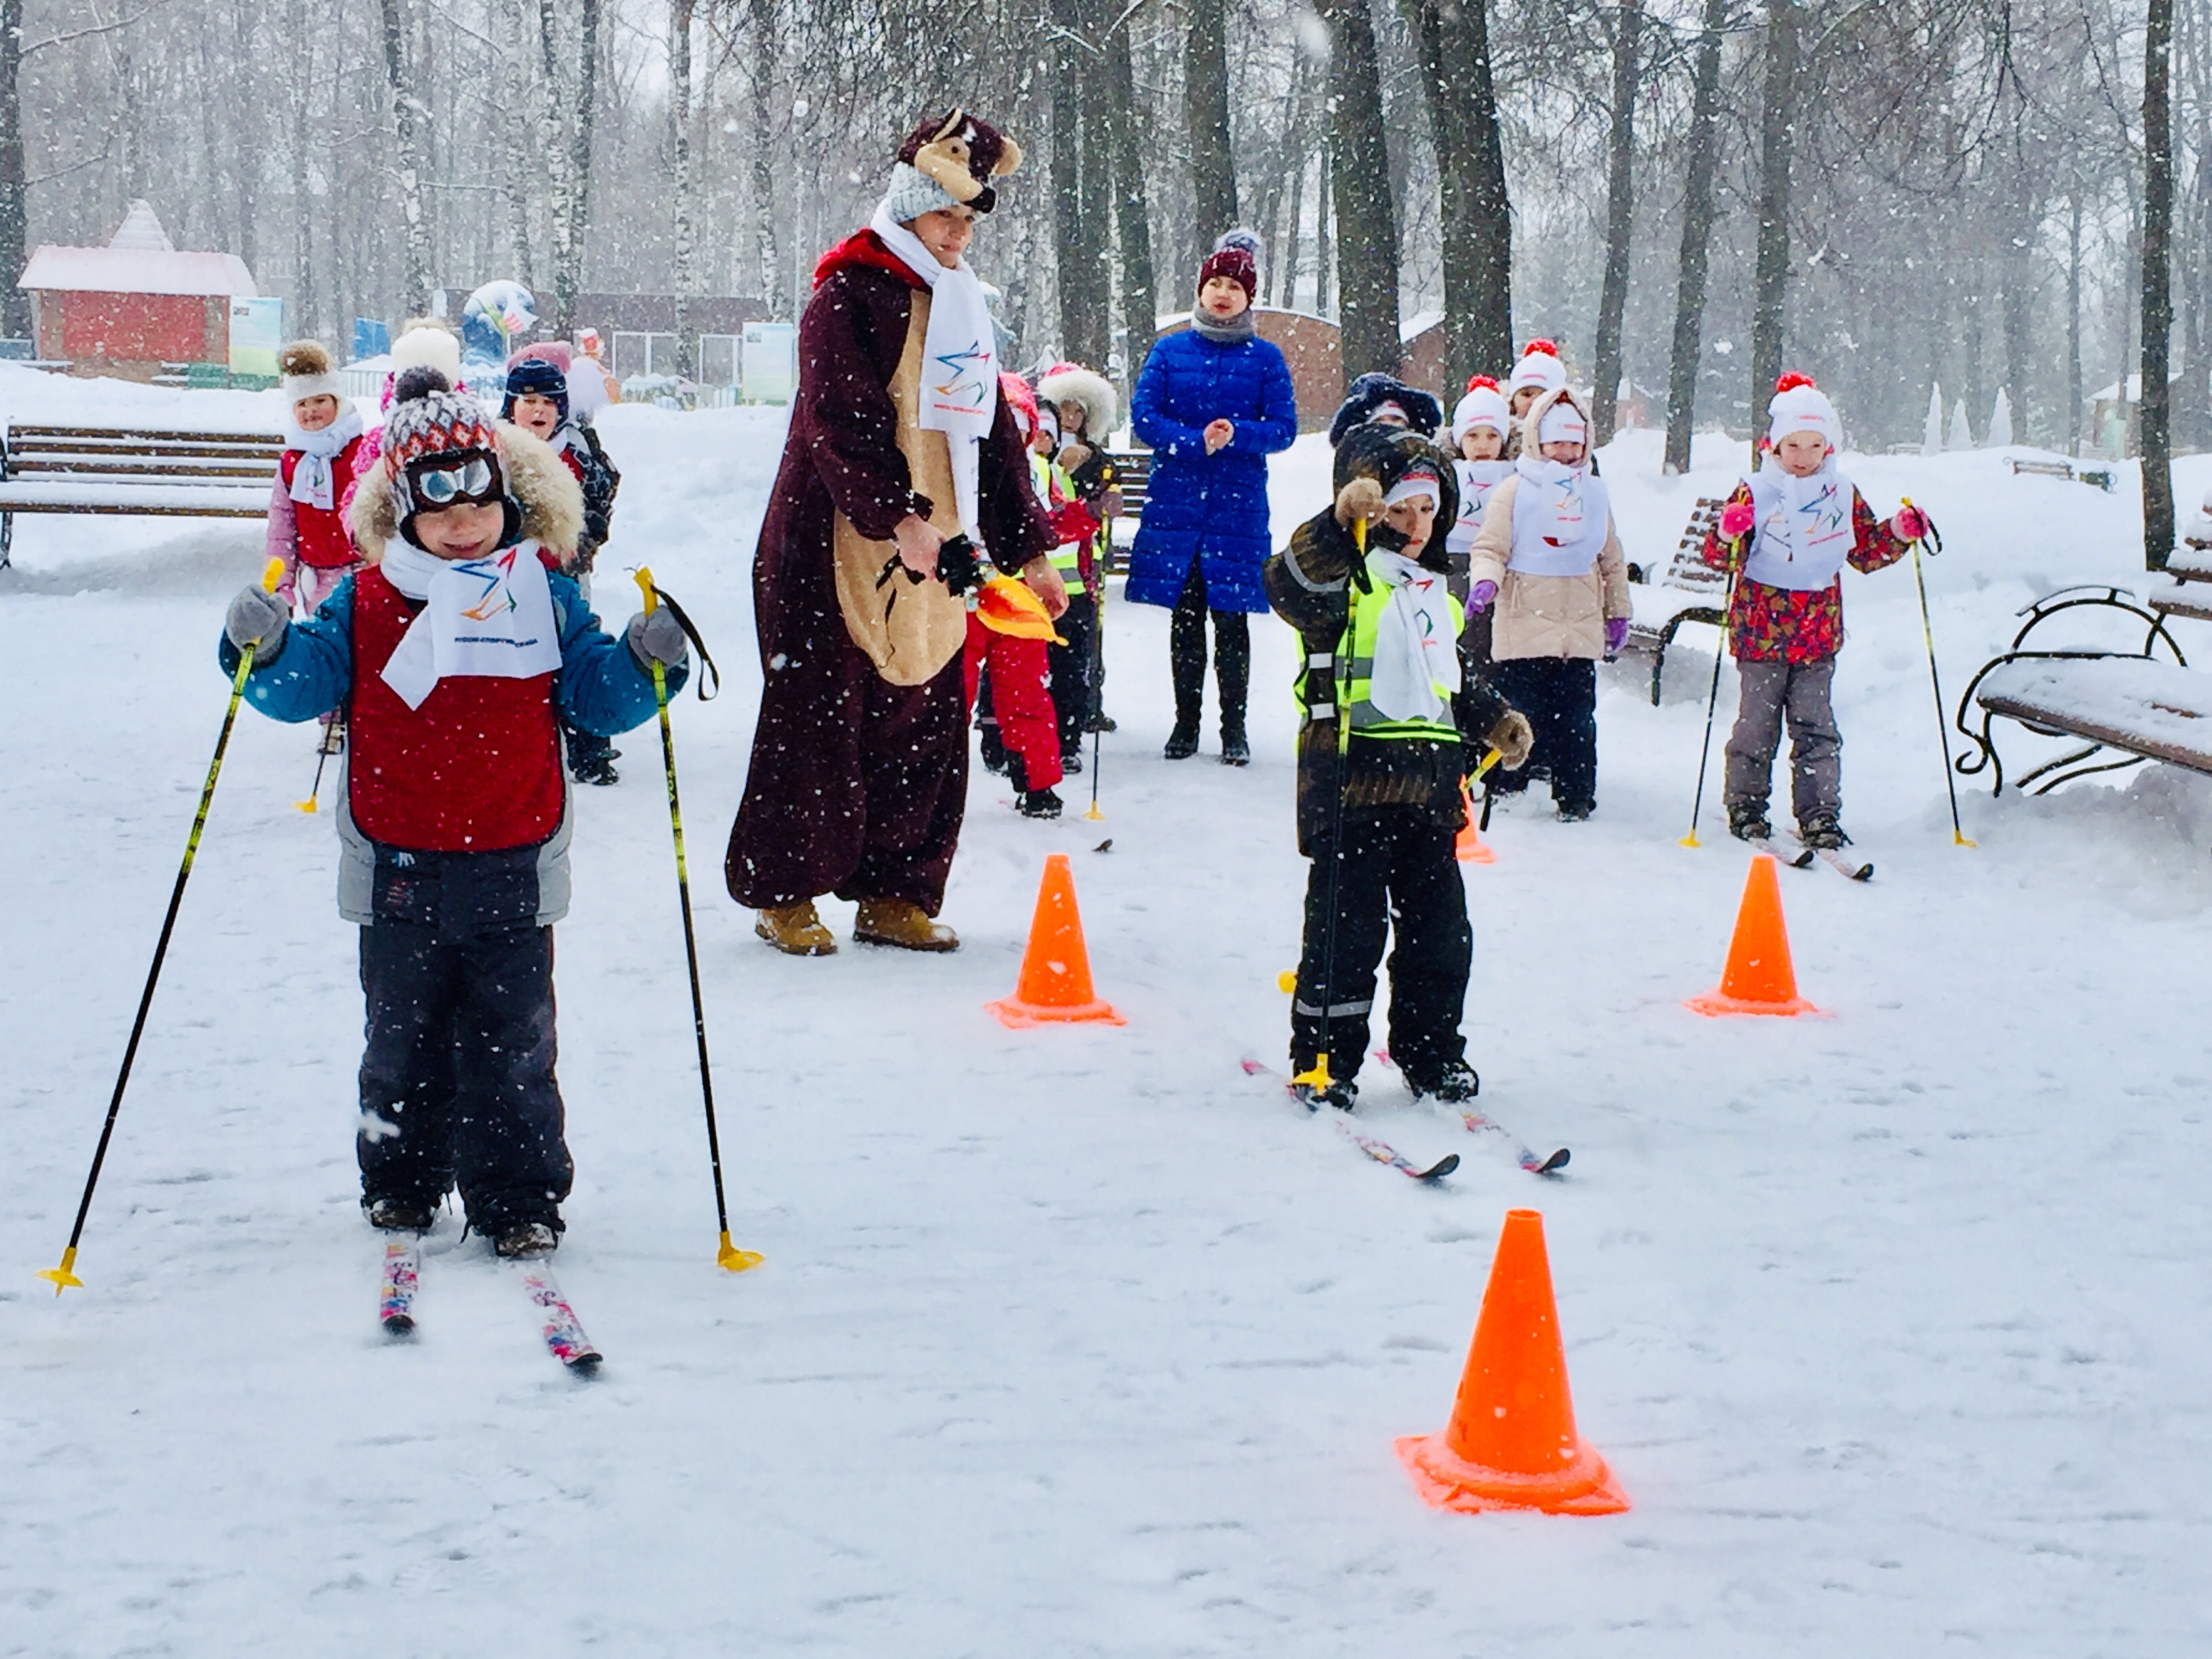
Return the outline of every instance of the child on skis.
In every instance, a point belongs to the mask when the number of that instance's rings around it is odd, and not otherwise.
[[[360,562],[342,518],[342,506],[357,471],[367,465],[362,420],[351,402],[344,397],[327,349],[313,340],[301,340],[284,346],[277,355],[283,394],[290,404],[290,416],[268,514],[266,550],[284,567],[277,592],[288,606],[296,604],[301,614],[311,617]],[[333,709],[322,713],[321,750],[334,755],[343,744],[343,726]]]
[[[1077,500],[1096,523],[1092,534],[1077,548],[1073,573],[1080,580],[1068,580],[1069,607],[1058,622],[1068,644],[1052,647],[1048,653],[1064,772],[1081,770],[1081,738],[1089,731],[1112,732],[1115,724],[1103,714],[1104,556],[1110,545],[1110,526],[1122,507],[1113,465],[1103,447],[1118,416],[1118,397],[1110,381],[1079,364],[1063,362],[1048,369],[1040,380],[1036,394],[1042,410],[1055,415],[1060,430],[1055,460]]]
[[[525,347],[510,363],[501,416],[553,447],[582,489],[585,522],[565,570],[575,580],[587,605],[597,552],[611,532],[611,514],[620,480],[591,425],[572,412],[567,376],[560,359],[568,354],[564,343]],[[607,787],[620,781],[612,763],[620,756],[604,736],[583,732],[563,721],[562,732],[570,772],[577,781]]]
[[[357,1147],[368,1219],[381,1230],[424,1231],[456,1182],[471,1224],[509,1258],[556,1249],[573,1174],[556,1077],[551,927],[568,909],[570,810],[556,733],[556,709],[585,730],[610,733],[635,726],[655,713],[651,662],[665,665],[672,689],[689,671],[684,634],[665,607],[633,618],[620,641],[601,631],[573,580],[557,571],[581,526],[580,492],[544,444],[493,421],[474,398],[445,391],[434,370],[404,375],[384,433],[380,465],[360,480],[349,526],[367,567],[346,579],[311,621],[290,625],[282,600],[251,586],[231,602],[219,655],[228,674],[255,641],[249,698],[275,719],[301,721],[337,703],[350,708],[352,738],[338,796],[340,913],[360,926],[360,964],[367,1007]]]
[[[987,765],[994,735],[1017,795],[1016,809],[1027,817],[1058,818],[1065,805],[1054,787],[1063,777],[1055,708],[1050,687],[1047,644],[1055,636],[1048,623],[1036,634],[1009,632],[986,621],[986,596],[981,589],[969,593],[963,664],[964,693],[969,708],[975,707],[980,690],[988,700],[989,717],[983,732]],[[1049,465],[1037,451],[1041,426],[1036,402],[1026,382],[1012,374],[1000,374],[1000,392],[1018,431],[1031,447],[1032,483],[1049,514],[1054,508]]]
[[[1532,737],[1527,721],[1461,659],[1461,605],[1446,590],[1441,530],[1457,513],[1453,470],[1441,452],[1417,434],[1367,422],[1348,432],[1337,452],[1335,503],[1293,531],[1288,548],[1267,562],[1262,577],[1272,607],[1299,632],[1307,665],[1297,684],[1304,715],[1298,747],[1297,823],[1300,851],[1311,860],[1290,1044],[1296,1089],[1307,1105],[1352,1109],[1368,1040],[1376,973],[1393,925],[1389,1050],[1410,1090],[1453,1103],[1474,1098],[1480,1086],[1460,1031],[1473,943],[1453,843],[1465,821],[1462,792],[1473,744],[1496,748],[1508,768],[1525,762]]]
[[[1631,608],[1622,549],[1614,531],[1607,487],[1589,465],[1587,416],[1572,393],[1563,386],[1538,395],[1521,422],[1522,452],[1512,475],[1495,486],[1470,554],[1470,609],[1496,608],[1492,626],[1493,678],[1499,690],[1528,714],[1536,730],[1535,763],[1549,768],[1553,800],[1562,822],[1589,817],[1596,803],[1595,665],[1599,657],[1617,654],[1626,639]],[[1516,793],[1528,787],[1525,777],[1492,781],[1493,793]]]
[[[1769,406],[1771,455],[1730,496],[1702,550],[1706,562],[1729,569],[1734,580],[1729,613],[1730,648],[1737,661],[1741,689],[1740,713],[1729,742],[1724,797],[1732,834],[1748,841],[1771,841],[1768,807],[1773,764],[1785,716],[1792,738],[1791,794],[1800,841],[1809,848],[1831,851],[1849,843],[1840,824],[1840,737],[1831,703],[1835,659],[1843,641],[1840,572],[1845,563],[1865,574],[1897,562],[1927,530],[1925,516],[1908,504],[1883,525],[1834,461],[1840,430],[1836,410],[1809,375],[1782,375]]]

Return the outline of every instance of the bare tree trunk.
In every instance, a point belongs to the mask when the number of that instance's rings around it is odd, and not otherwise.
[[[1279,308],[1295,309],[1297,272],[1302,253],[1302,216],[1304,210],[1304,187],[1310,156],[1303,148],[1297,149],[1292,157],[1286,228],[1283,248],[1275,252],[1276,265],[1275,302]],[[1295,137],[1303,143],[1303,128]]]
[[[295,270],[292,289],[295,313],[289,331],[303,338],[321,334],[318,290],[313,266],[313,225],[316,216],[310,182],[310,112],[315,84],[315,36],[308,28],[308,0],[290,0],[289,30],[293,49],[301,58],[295,81],[289,149]]]
[[[1635,100],[1640,84],[1639,50],[1643,15],[1640,0],[1623,0],[1614,27],[1609,136],[1607,252],[1595,338],[1595,386],[1593,419],[1595,444],[1604,445],[1614,436],[1618,413],[1618,389],[1623,378],[1621,337],[1628,283],[1633,214],[1632,175]]]
[[[2009,232],[2002,254],[2003,290],[2001,320],[2006,350],[2006,384],[2015,443],[2031,442],[2028,404],[2033,313],[2036,280],[2030,256],[2040,214],[2040,204],[2030,198],[2030,180],[2017,150]]]
[[[2081,456],[2084,394],[2081,324],[2082,261],[2081,258],[2082,199],[2078,180],[2070,195],[2068,280],[2068,455]]]
[[[2172,0],[2149,0],[2146,27],[2143,109],[2144,177],[2142,293],[2141,416],[2142,487],[2146,568],[2163,570],[2172,549],[2175,530],[2172,479],[2168,368],[2169,338],[2172,328],[2170,240],[2173,185],[2169,82],[2173,15]]]
[[[499,111],[509,244],[516,281],[535,287],[531,233],[532,183],[537,169],[528,150],[528,118],[526,114],[532,85],[527,60],[526,0],[500,0],[505,37],[502,87],[503,110]]]
[[[1087,46],[1082,0],[1053,0],[1053,82],[1050,175],[1060,340],[1066,356],[1086,364],[1103,364],[1107,355],[1109,282],[1103,245],[1107,220],[1105,198],[1091,196],[1090,182],[1103,172],[1091,153],[1108,147],[1103,124],[1084,118],[1092,101],[1083,96],[1093,59]]]
[[[1186,41],[1184,105],[1193,177],[1194,228],[1201,252],[1211,248],[1216,238],[1237,222],[1238,204],[1232,144],[1226,53],[1226,0],[1188,0]]]
[[[1398,234],[1385,128],[1378,54],[1366,0],[1321,0],[1318,9],[1334,40],[1332,185],[1338,222],[1335,241],[1341,293],[1340,344],[1346,382],[1368,371],[1397,374],[1402,366],[1398,312]]]
[[[750,161],[752,207],[755,216],[755,244],[762,299],[774,315],[796,318],[807,296],[794,293],[787,310],[783,302],[782,266],[774,216],[777,195],[773,142],[775,125],[775,70],[778,50],[775,0],[750,0],[749,9],[752,49],[748,71],[753,127]]]
[[[1155,341],[1158,313],[1158,288],[1152,240],[1142,138],[1139,131],[1128,27],[1126,20],[1112,29],[1105,42],[1105,65],[1114,167],[1117,190],[1114,208],[1121,275],[1121,311],[1126,337],[1124,350],[1127,380],[1130,388]]]
[[[1510,361],[1510,235],[1487,40],[1485,0],[1401,0],[1416,47],[1438,172],[1440,250],[1443,276],[1446,333],[1453,364],[1500,368]]]
[[[258,56],[253,36],[259,9],[249,0],[231,0],[232,45],[223,78],[230,82],[233,104],[228,130],[231,142],[228,159],[236,205],[238,232],[235,251],[250,270],[258,264],[258,185],[265,157],[258,102],[250,82],[250,70]]]
[[[1333,224],[1334,142],[1333,138],[1322,147],[1316,185],[1316,233],[1315,255],[1316,266],[1316,315],[1335,319],[1333,289],[1334,235]]]
[[[386,77],[392,98],[398,150],[398,190],[404,230],[404,300],[403,308],[410,314],[419,313],[426,307],[429,288],[429,228],[423,208],[422,105],[408,84],[405,52],[406,0],[380,0],[382,49]],[[541,0],[550,12],[552,0]]]
[[[696,0],[670,0],[669,40],[671,143],[675,179],[673,267],[678,307],[678,373],[684,378],[696,380],[700,368],[696,309],[696,189],[691,158],[692,86],[691,30]]]
[[[1798,19],[1796,0],[1769,0],[1761,126],[1761,177],[1756,247],[1751,360],[1751,407],[1754,428],[1782,371],[1786,328],[1790,254],[1788,219],[1798,76]]]
[[[560,299],[564,275],[568,268],[579,235],[573,215],[573,191],[569,167],[571,151],[562,110],[567,82],[561,71],[556,0],[538,0],[538,39],[542,72],[538,95],[540,105],[540,149],[549,183],[549,238],[555,293],[545,320],[556,329],[566,331],[572,321]]]
[[[1718,87],[1723,35],[1728,21],[1729,0],[1705,0],[1702,31],[1694,73],[1692,108],[1687,139],[1690,160],[1680,252],[1677,308],[1672,344],[1664,471],[1671,474],[1687,471],[1690,463],[1711,234],[1714,216],[1713,189],[1717,132]]]
[[[0,0],[0,272],[21,273],[27,262],[27,191],[21,95],[22,0]],[[0,333],[23,338],[32,333],[32,310],[29,295],[0,274]]]
[[[569,257],[555,275],[561,327],[573,328],[574,302],[582,288],[583,267],[591,223],[591,185],[600,49],[599,37],[602,0],[580,0],[578,94],[568,173],[571,194],[569,216],[571,234]]]

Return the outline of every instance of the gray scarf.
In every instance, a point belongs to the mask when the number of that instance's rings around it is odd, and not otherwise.
[[[1225,323],[1214,323],[1202,310],[1194,311],[1191,328],[1201,338],[1220,344],[1232,344],[1256,338],[1256,322],[1249,307]]]

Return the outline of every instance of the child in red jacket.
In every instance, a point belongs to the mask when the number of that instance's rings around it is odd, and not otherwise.
[[[1840,424],[1832,404],[1806,374],[1782,375],[1769,406],[1771,455],[1730,496],[1702,550],[1706,562],[1737,573],[1729,612],[1730,648],[1738,663],[1741,693],[1739,716],[1729,742],[1724,797],[1733,835],[1752,842],[1771,839],[1768,807],[1772,765],[1785,716],[1792,738],[1792,803],[1801,842],[1810,849],[1838,849],[1850,841],[1840,827],[1840,737],[1831,703],[1835,658],[1843,641],[1840,574],[1844,565],[1869,573],[1899,560],[1927,527],[1923,514],[1906,505],[1884,526],[1834,463]]]
[[[343,521],[343,507],[358,468],[365,465],[363,422],[351,401],[343,397],[327,349],[313,340],[289,343],[277,354],[283,393],[290,404],[290,416],[268,514],[266,551],[284,567],[278,592],[286,605],[309,617],[361,562]],[[327,752],[337,753],[344,730],[332,711],[323,715],[322,745]]]

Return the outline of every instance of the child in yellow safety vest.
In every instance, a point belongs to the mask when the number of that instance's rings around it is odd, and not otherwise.
[[[1444,534],[1455,518],[1458,487],[1449,459],[1419,434],[1370,422],[1349,432],[1337,450],[1335,502],[1293,532],[1287,550],[1268,559],[1261,575],[1271,606],[1300,632],[1305,667],[1297,684],[1304,719],[1299,743],[1297,823],[1300,850],[1310,859],[1302,956],[1292,1008],[1291,1058],[1305,1103],[1352,1109],[1385,939],[1395,924],[1389,1040],[1392,1057],[1413,1094],[1463,1103],[1480,1090],[1461,1029],[1473,944],[1453,842],[1465,822],[1462,785],[1482,750],[1495,749],[1509,769],[1524,763],[1533,739],[1528,724],[1467,661],[1461,644],[1462,605],[1447,591]]]

